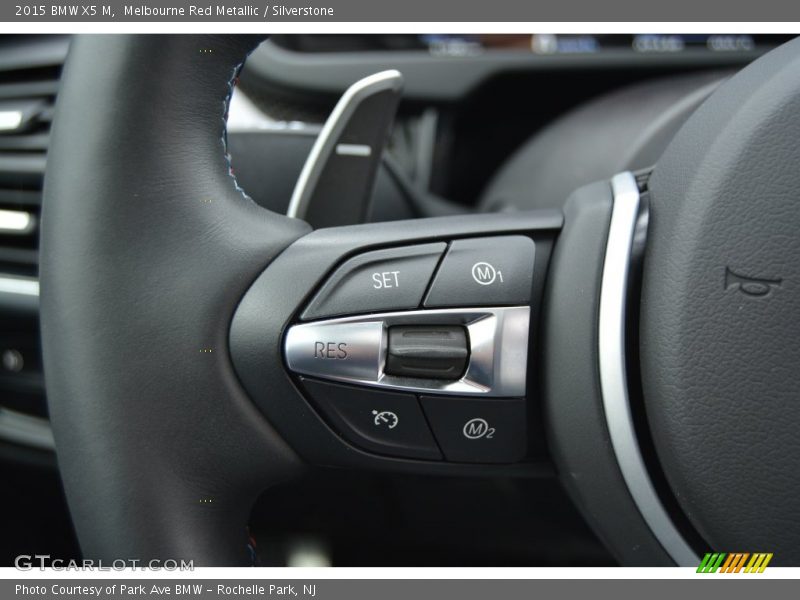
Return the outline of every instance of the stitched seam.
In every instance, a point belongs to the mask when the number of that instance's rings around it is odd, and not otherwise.
[[[234,91],[236,78],[250,53],[248,53],[246,57],[234,67],[231,76],[227,82],[228,88],[228,92],[223,101],[221,144],[223,149],[223,155],[227,165],[228,175],[233,182],[235,188],[245,200],[255,203],[252,199],[239,184],[233,170],[227,139],[227,119],[231,101]]]

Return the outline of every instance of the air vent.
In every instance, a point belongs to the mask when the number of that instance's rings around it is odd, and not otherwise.
[[[54,105],[63,63],[69,44],[68,36],[0,36],[0,441],[43,448],[52,448],[52,436],[47,422],[38,327],[38,245],[42,186]]]
[[[54,105],[61,70],[68,46],[68,38],[49,36],[12,36],[0,42],[0,290],[24,296],[36,287],[34,278],[37,274],[39,219],[41,203],[41,192]]]

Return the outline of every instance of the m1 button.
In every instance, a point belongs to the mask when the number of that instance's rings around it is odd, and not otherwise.
[[[438,262],[446,247],[445,243],[432,243],[376,251],[360,254],[350,259],[337,269],[314,298],[300,318],[306,320],[341,315],[351,315],[361,313],[418,308]]]
[[[530,302],[534,263],[535,243],[524,235],[455,240],[451,245],[439,268],[424,304],[428,307],[517,305],[524,305]]]

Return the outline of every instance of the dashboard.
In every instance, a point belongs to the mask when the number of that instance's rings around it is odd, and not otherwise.
[[[772,35],[553,35],[549,34],[505,35],[449,35],[438,34],[416,35],[281,35],[272,37],[255,51],[248,60],[248,68],[272,94],[305,91],[335,97],[354,81],[377,71],[393,68],[401,70],[405,78],[404,99],[422,102],[456,102],[509,73],[518,78],[546,78],[551,73],[626,71],[652,74],[673,72],[677,70],[718,69],[741,66],[788,40],[792,36]]]

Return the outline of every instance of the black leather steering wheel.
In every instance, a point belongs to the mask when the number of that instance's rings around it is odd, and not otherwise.
[[[625,564],[690,564],[704,548],[775,552],[774,565],[800,562],[798,391],[800,387],[800,211],[796,198],[800,182],[800,42],[791,42],[752,64],[719,88],[683,128],[651,175],[623,175],[576,191],[564,210],[456,217],[312,230],[306,223],[261,209],[238,187],[228,161],[225,138],[226,109],[239,68],[260,38],[239,36],[84,36],[74,40],[63,76],[46,172],[41,250],[42,328],[47,389],[61,472],[83,553],[95,558],[183,558],[214,566],[251,564],[245,524],[258,493],[297,474],[304,463],[452,475],[550,476],[554,467],[593,527]],[[382,456],[348,442],[308,399],[304,382],[286,368],[284,339],[327,276],[352,257],[378,249],[437,243],[487,236],[527,236],[535,241],[527,397],[528,459],[501,465]],[[553,460],[532,460],[544,435]]]

